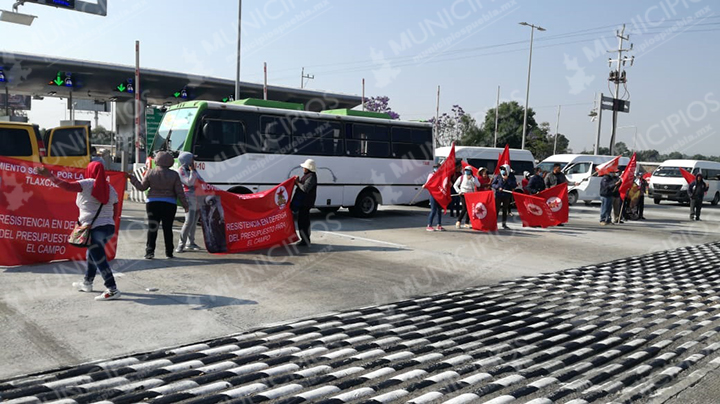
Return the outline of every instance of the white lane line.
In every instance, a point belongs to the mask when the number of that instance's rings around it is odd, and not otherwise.
[[[378,240],[372,239],[356,236],[339,233],[326,231],[319,231],[322,233],[344,238],[355,239],[369,242],[379,244],[387,245],[400,248],[408,248],[407,246],[399,244]]]

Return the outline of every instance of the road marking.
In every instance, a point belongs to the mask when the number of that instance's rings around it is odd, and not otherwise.
[[[383,241],[356,236],[339,233],[326,231],[320,231],[320,233],[326,233],[324,234],[334,235],[339,237],[352,239],[356,239],[369,242],[374,243],[392,246],[394,247],[403,248],[407,249],[408,247],[404,245]]]

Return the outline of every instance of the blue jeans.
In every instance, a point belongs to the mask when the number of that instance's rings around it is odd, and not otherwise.
[[[105,253],[105,246],[113,236],[115,228],[114,225],[105,225],[92,229],[90,233],[91,237],[91,244],[87,251],[87,268],[85,276],[85,282],[92,283],[98,270],[103,278],[105,287],[110,290],[116,289],[116,284]]]
[[[432,226],[434,221],[434,217],[437,216],[438,220],[438,225],[441,226],[441,217],[442,219],[441,207],[437,201],[431,196],[430,199],[430,212],[428,218],[428,226]]]
[[[612,220],[613,196],[609,197],[601,196],[601,205],[600,212],[601,210],[600,222],[610,223]]]

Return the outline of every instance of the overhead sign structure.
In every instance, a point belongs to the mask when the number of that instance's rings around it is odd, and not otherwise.
[[[626,113],[629,113],[630,105],[630,101],[618,99],[610,97],[602,96],[601,103],[601,108],[604,110],[609,110]]]
[[[72,73],[67,72],[58,71],[56,77],[52,80],[50,80],[48,84],[53,86],[64,87],[72,88],[73,86]]]
[[[128,79],[124,81],[126,82],[121,83],[117,86],[114,89],[114,91],[122,92],[130,94],[134,94],[135,90],[134,89],[134,80],[132,79]]]
[[[92,2],[79,0],[24,0],[25,3],[32,3],[77,11],[103,16],[107,16],[107,0],[97,0],[96,2]]]
[[[83,111],[109,112],[110,112],[110,106],[108,102],[98,101],[86,99],[77,99],[72,102],[75,105],[71,105],[71,101],[72,100],[68,99],[68,104],[67,109],[73,109]]]
[[[183,89],[174,93],[173,94],[174,98],[178,98],[187,99],[188,97],[188,91],[186,87],[183,88]]]

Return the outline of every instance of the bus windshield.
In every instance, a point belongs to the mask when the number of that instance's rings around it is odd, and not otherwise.
[[[153,142],[153,151],[162,150],[181,150],[189,133],[197,112],[197,108],[184,108],[166,112],[160,125],[156,136]]]
[[[682,177],[679,167],[670,167],[666,166],[664,167],[660,167],[655,170],[652,175],[659,177],[671,177],[676,178]],[[692,172],[692,168],[684,167],[683,169],[689,172]]]

